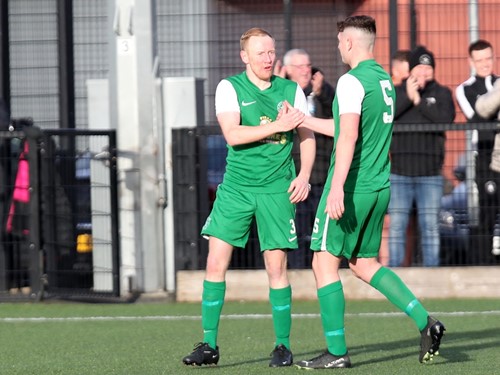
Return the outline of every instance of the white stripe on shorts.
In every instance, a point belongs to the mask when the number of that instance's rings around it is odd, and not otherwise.
[[[321,251],[326,251],[328,250],[326,245],[327,243],[327,237],[329,221],[329,217],[328,214],[325,213],[325,223],[323,232],[322,236]]]

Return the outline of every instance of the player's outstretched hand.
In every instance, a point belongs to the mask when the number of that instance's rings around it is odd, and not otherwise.
[[[304,113],[297,109],[293,107],[286,101],[283,102],[283,107],[279,113],[274,125],[278,127],[277,132],[284,132],[289,131],[294,129],[303,122],[305,117]]]

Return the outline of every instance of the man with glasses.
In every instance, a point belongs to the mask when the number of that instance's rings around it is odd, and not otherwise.
[[[275,74],[289,79],[299,84],[309,101],[309,111],[314,117],[323,118],[332,118],[332,104],[335,93],[334,87],[325,80],[322,71],[317,68],[312,67],[309,55],[304,49],[291,49],[283,56],[283,66],[278,60],[275,70]]]
[[[335,88],[325,80],[322,71],[312,66],[309,54],[304,49],[291,49],[284,54],[283,65],[278,60],[275,66],[275,74],[289,79],[297,83],[302,89],[308,101],[308,110],[313,117],[324,119],[333,119],[332,106],[335,94]],[[316,155],[315,162],[310,179],[311,191],[307,200],[298,204],[296,219],[299,236],[299,250],[290,254],[289,261],[291,268],[304,268],[310,265],[311,253],[303,250],[309,248],[310,238],[315,211],[322,193],[330,162],[330,157],[333,146],[333,139],[320,133],[316,133]],[[293,154],[298,156],[298,149],[296,145]],[[296,165],[300,166],[300,161],[295,156]]]

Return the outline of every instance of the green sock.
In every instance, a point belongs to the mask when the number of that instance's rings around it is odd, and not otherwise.
[[[329,352],[334,355],[341,356],[347,353],[347,348],[345,340],[344,318],[345,310],[345,300],[341,281],[337,281],[318,289],[317,294],[320,306],[321,318],[325,337],[328,349]]]
[[[420,302],[404,283],[393,271],[385,267],[381,267],[375,274],[370,281],[370,285],[380,291],[388,300],[411,318],[412,318],[420,331],[424,329],[427,324],[428,313]]]
[[[274,289],[270,288],[269,294],[269,298],[272,309],[272,317],[276,339],[275,346],[282,344],[290,350],[290,345],[291,317],[291,309],[292,291],[290,285],[284,288]]]
[[[212,282],[205,280],[203,284],[202,305],[202,326],[204,333],[203,343],[204,342],[208,343],[211,348],[216,348],[217,344],[217,337],[220,318],[225,296],[226,285],[225,281],[221,282]]]

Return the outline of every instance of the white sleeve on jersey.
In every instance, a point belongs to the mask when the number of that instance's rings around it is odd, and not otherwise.
[[[339,106],[339,115],[350,113],[361,114],[362,107],[362,103],[365,95],[364,89],[360,81],[352,75],[347,73],[340,77],[337,84],[336,94]]]
[[[219,83],[216,89],[215,98],[215,103],[216,115],[220,113],[227,112],[240,112],[240,109],[236,92],[234,88],[228,80],[224,79],[219,82]]]
[[[302,112],[308,116],[310,116],[310,114],[308,108],[307,100],[303,91],[298,84],[297,87],[294,103],[294,107],[298,109]]]
[[[455,94],[457,102],[460,108],[468,120],[469,119],[470,119],[474,116],[475,112],[474,108],[473,108],[468,100],[465,95],[464,88],[464,84],[470,80],[469,78],[469,80],[457,86],[455,90]]]
[[[216,89],[215,98],[215,104],[216,114],[227,112],[240,112],[240,107],[238,101],[236,92],[234,88],[228,80],[224,79],[219,82],[219,83]],[[309,115],[308,107],[306,98],[302,89],[297,84],[297,88],[294,103],[294,107],[299,109],[299,110],[307,115]]]

